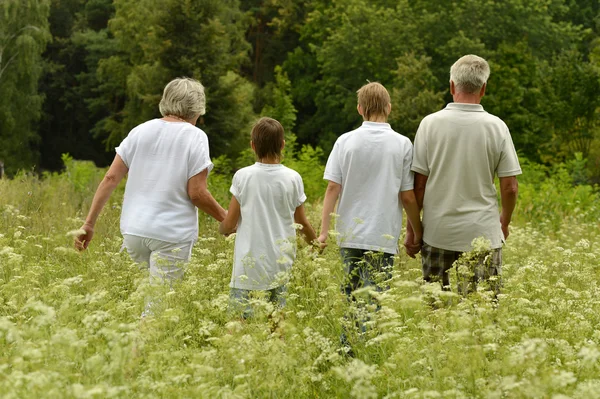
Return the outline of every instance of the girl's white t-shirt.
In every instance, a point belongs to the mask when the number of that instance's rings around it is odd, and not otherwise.
[[[197,209],[190,200],[187,190],[188,180],[207,168],[209,172],[213,167],[209,154],[208,138],[202,130],[186,122],[168,122],[161,119],[154,119],[135,127],[115,150],[129,169],[121,216],[121,233],[160,240],[173,243],[196,241],[198,234],[198,218]]]
[[[235,173],[230,190],[240,205],[241,213],[235,240],[234,261],[233,271],[230,287],[251,290],[263,290],[272,289],[285,284],[287,274],[295,258],[296,244],[296,231],[294,227],[294,215],[296,208],[303,204],[306,199],[301,176],[295,171],[280,164],[265,164],[257,162],[253,165],[239,170]]]

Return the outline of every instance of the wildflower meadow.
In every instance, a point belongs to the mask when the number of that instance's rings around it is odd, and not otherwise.
[[[135,265],[121,248],[119,220],[122,189],[117,191],[105,208],[88,251],[77,253],[68,232],[80,226],[103,170],[65,157],[66,172],[41,177],[20,172],[13,180],[0,180],[0,398],[571,398],[600,398],[600,198],[591,186],[574,186],[567,167],[549,169],[525,162],[519,200],[510,235],[503,252],[502,291],[496,302],[484,287],[465,297],[457,294],[457,271],[451,272],[452,292],[422,281],[419,258],[411,259],[403,251],[397,256],[389,291],[359,292],[356,296],[376,296],[381,309],[370,306],[366,333],[359,334],[345,317],[351,305],[340,291],[342,265],[333,239],[322,255],[315,254],[301,242],[288,289],[287,307],[275,312],[271,303],[254,298],[255,317],[242,321],[228,313],[228,285],[231,273],[234,238],[219,236],[216,223],[205,215],[200,215],[200,236],[183,279],[172,288],[149,285],[147,272]],[[306,209],[314,226],[320,225],[321,173],[314,173]],[[210,189],[222,204],[227,204],[230,177],[214,174],[209,179]],[[140,319],[146,295],[162,296],[154,316]],[[339,339],[344,328],[349,331],[354,357],[342,352]]]

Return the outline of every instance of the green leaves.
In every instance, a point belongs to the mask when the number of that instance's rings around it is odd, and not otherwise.
[[[43,98],[38,92],[38,83],[42,70],[41,55],[49,38],[47,21],[49,9],[49,0],[5,0],[0,3],[0,94],[0,158],[4,161],[7,174],[11,175],[20,168],[28,168],[37,162],[38,156],[35,145],[39,138],[35,124],[39,118]]]

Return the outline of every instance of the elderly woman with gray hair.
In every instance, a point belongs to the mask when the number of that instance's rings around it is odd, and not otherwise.
[[[183,276],[182,264],[190,259],[192,247],[198,236],[198,208],[221,222],[227,213],[216,201],[207,189],[207,176],[213,165],[209,156],[209,144],[206,134],[195,125],[199,117],[205,113],[205,98],[204,89],[200,82],[187,78],[179,78],[170,82],[165,88],[159,106],[162,118],[148,121],[135,127],[116,149],[116,154],[113,162],[94,195],[93,201],[80,235],[75,238],[75,245],[80,250],[86,249],[92,239],[99,214],[120,181],[128,174],[121,215],[120,226],[124,239],[124,246],[134,261],[148,265],[152,279],[171,282]]]

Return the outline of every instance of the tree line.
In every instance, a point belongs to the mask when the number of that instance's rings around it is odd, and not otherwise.
[[[449,67],[463,54],[473,53],[488,59],[492,71],[483,105],[507,123],[520,156],[549,165],[575,160],[577,165],[584,165],[584,179],[600,180],[600,8],[598,0],[456,0],[448,3],[432,0],[63,0],[3,0],[0,4],[0,156],[9,175],[20,169],[60,170],[62,152],[79,159],[91,159],[101,166],[112,160],[112,150],[136,124],[158,116],[158,105],[164,85],[175,76],[198,78],[207,88],[207,113],[198,124],[209,136],[212,155],[224,155],[235,161],[248,145],[250,126],[260,114],[280,119],[293,142],[322,148],[326,155],[337,136],[359,125],[355,91],[367,81],[379,81],[391,91],[393,107],[390,122],[395,130],[412,138],[422,117],[443,107],[451,98],[448,91]]]

